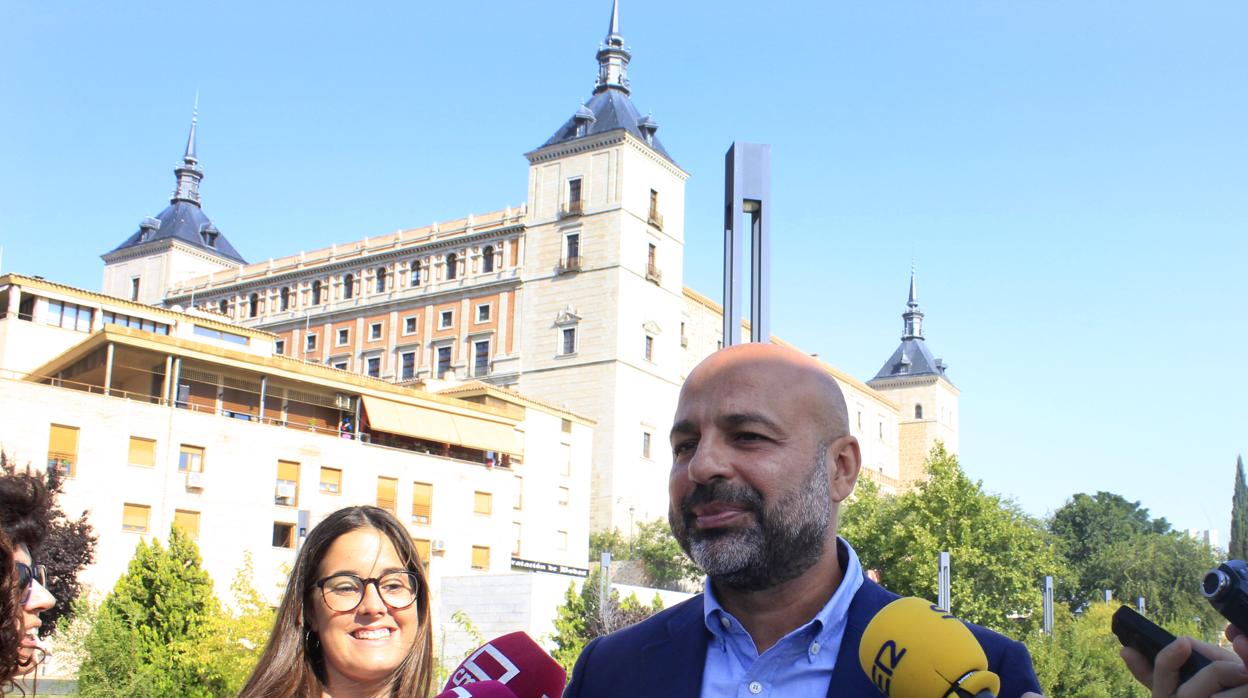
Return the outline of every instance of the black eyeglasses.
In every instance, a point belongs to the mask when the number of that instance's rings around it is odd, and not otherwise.
[[[15,562],[18,575],[18,588],[20,591],[20,603],[25,604],[33,591],[33,586],[32,582],[37,582],[42,586],[47,586],[47,581],[46,568],[42,565],[30,565],[20,562]]]
[[[334,575],[315,581],[314,586],[318,587],[327,606],[335,612],[349,612],[355,610],[363,600],[367,585],[374,584],[382,601],[392,610],[401,610],[410,607],[416,600],[420,584],[417,574],[413,572],[391,572],[383,575],[379,578],[363,578],[353,574],[344,574]]]

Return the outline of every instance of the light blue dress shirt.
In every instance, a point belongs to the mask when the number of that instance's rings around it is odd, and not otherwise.
[[[850,603],[863,582],[863,573],[855,551],[844,539],[838,538],[838,544],[846,547],[848,562],[840,585],[828,601],[812,620],[787,634],[760,656],[753,640],[738,620],[720,606],[708,577],[704,584],[704,622],[713,636],[708,642],[701,691],[702,698],[749,698],[773,696],[787,698],[825,698],[846,625]]]

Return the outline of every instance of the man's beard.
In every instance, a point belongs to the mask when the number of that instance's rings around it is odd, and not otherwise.
[[[715,583],[744,591],[764,590],[797,577],[812,567],[822,554],[826,535],[831,522],[831,503],[828,488],[827,449],[821,444],[809,477],[792,493],[770,506],[765,506],[760,493],[745,483],[733,483],[717,479],[708,484],[699,484],[683,501],[669,509],[669,523],[674,535],[684,551]],[[724,502],[746,507],[755,519],[752,525],[706,531],[695,528],[693,506],[712,502]]]

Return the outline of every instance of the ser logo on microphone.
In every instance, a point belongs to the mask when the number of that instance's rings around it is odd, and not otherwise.
[[[890,695],[892,677],[897,667],[908,651],[904,648],[899,651],[896,642],[890,639],[883,644],[876,654],[871,669],[871,679],[878,689],[886,695]]]

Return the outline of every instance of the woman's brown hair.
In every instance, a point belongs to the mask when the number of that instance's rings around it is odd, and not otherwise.
[[[5,686],[14,686],[13,682],[20,669],[24,669],[20,656],[20,648],[24,633],[21,604],[19,602],[19,595],[22,591],[17,585],[14,549],[8,538],[0,530],[0,694],[5,693]]]
[[[391,696],[427,696],[432,678],[432,643],[428,584],[414,543],[402,524],[391,514],[373,505],[343,508],[331,514],[311,531],[301,547],[288,581],[272,632],[262,655],[240,694],[240,698],[320,698],[326,682],[326,673],[319,641],[309,622],[317,570],[328,549],[337,538],[352,531],[364,528],[375,528],[388,538],[405,567],[418,575],[418,629],[411,651],[395,670],[391,683]]]

